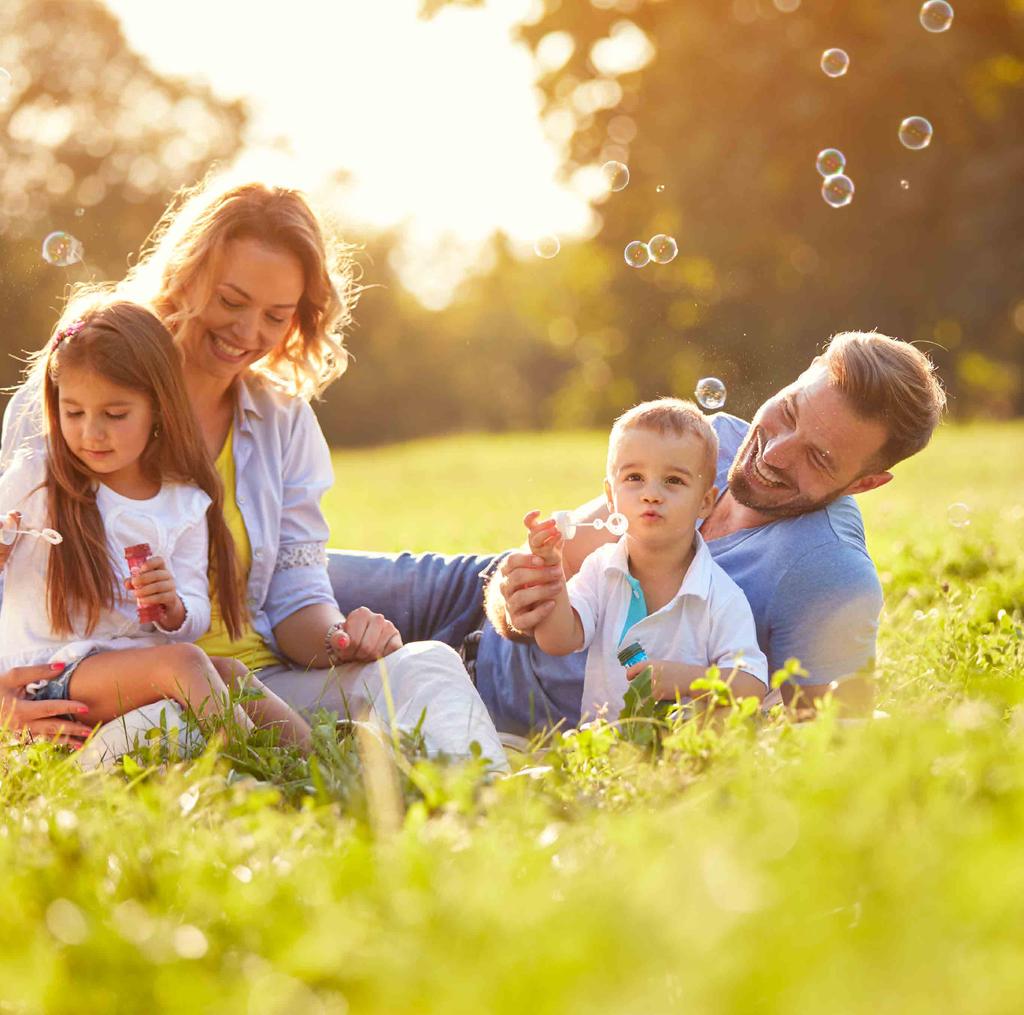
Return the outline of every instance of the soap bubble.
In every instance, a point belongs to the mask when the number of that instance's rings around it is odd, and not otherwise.
[[[665,190],[665,185],[663,184],[658,184],[656,187],[656,192],[659,193],[663,193]]]
[[[648,264],[651,258],[651,254],[646,244],[638,240],[630,242],[625,248],[624,255],[626,263],[632,267],[640,268]]]
[[[59,267],[66,267],[82,260],[84,249],[80,241],[70,234],[62,231],[55,231],[46,236],[42,245],[42,256],[45,261],[52,265]]]
[[[849,69],[850,58],[844,50],[837,48],[831,48],[823,52],[821,59],[821,68],[827,76],[834,78],[845,75]]]
[[[0,105],[4,104],[9,100],[12,89],[12,77],[6,69],[0,67]]]
[[[537,256],[546,259],[554,258],[560,251],[560,242],[557,236],[553,234],[545,234],[540,236],[535,240],[534,247],[534,251]]]
[[[899,129],[899,139],[904,146],[912,150],[920,150],[926,148],[931,142],[933,134],[933,127],[927,119],[919,116],[913,116],[905,119],[901,122]]]
[[[837,149],[828,148],[819,152],[816,162],[817,170],[823,178],[844,172],[846,163],[845,155]]]
[[[908,180],[902,179],[900,182],[900,188],[905,191],[910,189],[910,184]]]
[[[726,401],[726,386],[721,380],[715,377],[707,377],[698,380],[695,391],[695,397],[702,408],[709,410],[717,410],[722,408]]]
[[[672,261],[677,255],[678,247],[674,238],[665,234],[657,234],[649,240],[647,246],[651,260],[658,264],[666,264]]]
[[[628,167],[623,163],[616,161],[608,161],[602,167],[602,173],[607,187],[610,191],[615,192],[621,191],[628,185],[630,177]]]
[[[833,208],[843,207],[851,203],[855,190],[853,182],[848,176],[838,173],[826,178],[822,185],[822,195],[825,201]]]
[[[75,216],[80,218],[85,215],[85,207],[77,207],[74,212]]]
[[[967,527],[970,523],[970,510],[969,506],[961,502],[957,502],[950,505],[947,510],[947,517],[949,522],[953,527],[960,528]]]
[[[921,8],[919,17],[921,25],[928,31],[934,33],[944,32],[950,28],[954,17],[953,7],[945,0],[927,0]]]

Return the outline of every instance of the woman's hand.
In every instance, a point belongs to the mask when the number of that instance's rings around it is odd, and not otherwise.
[[[49,739],[57,743],[78,746],[92,733],[92,727],[59,717],[64,715],[85,713],[89,710],[84,703],[73,700],[28,700],[24,689],[29,683],[46,681],[58,677],[63,664],[43,664],[34,666],[17,667],[0,674],[0,729],[5,728],[21,733],[27,740],[36,737]]]
[[[343,638],[334,638],[334,654],[339,662],[359,661],[363,662],[377,660],[393,652],[402,647],[402,639],[396,627],[382,615],[374,612],[365,607],[360,607],[348,614],[340,631],[347,635],[347,644]]]
[[[154,555],[143,563],[136,574],[125,580],[127,590],[134,592],[139,606],[156,605],[163,607],[164,612],[160,622],[160,627],[168,631],[176,631],[184,622],[186,615],[185,607],[177,591],[174,579],[163,558]]]

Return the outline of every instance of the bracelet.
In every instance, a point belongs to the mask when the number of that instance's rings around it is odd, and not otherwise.
[[[344,631],[346,620],[343,619],[331,625],[327,630],[325,635],[324,642],[327,658],[332,668],[341,665],[341,661],[336,654],[333,642],[334,635],[340,631]]]

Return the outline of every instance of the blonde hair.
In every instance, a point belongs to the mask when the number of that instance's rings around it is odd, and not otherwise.
[[[619,443],[626,432],[633,429],[643,429],[677,437],[694,435],[704,443],[704,456],[699,477],[705,481],[705,490],[713,486],[716,478],[719,443],[716,433],[707,418],[693,402],[671,397],[666,397],[636,405],[622,414],[614,421],[610,434],[606,470],[610,481]]]
[[[76,619],[81,618],[87,635],[94,630],[103,609],[111,609],[122,591],[109,554],[103,520],[96,502],[96,476],[67,446],[60,426],[59,393],[61,375],[68,369],[92,370],[115,384],[147,396],[152,406],[155,430],[139,460],[144,475],[156,482],[175,481],[194,484],[211,498],[206,514],[209,537],[208,567],[216,589],[226,625],[233,638],[240,637],[249,618],[232,538],[223,517],[223,486],[200,433],[185,390],[178,351],[168,331],[150,310],[132,302],[109,300],[84,309],[78,303],[78,319],[62,318],[47,346],[34,355],[30,369],[33,388],[41,396],[48,448],[46,485],[51,525],[64,535],[64,542],[50,553],[47,568],[46,605],[52,628],[58,635],[72,635]]]
[[[302,191],[258,182],[236,184],[212,174],[195,186],[181,191],[167,209],[144,246],[140,261],[114,289],[121,295],[151,305],[179,345],[202,326],[200,316],[214,293],[216,276],[230,241],[248,238],[295,256],[302,266],[305,284],[289,333],[251,369],[290,395],[309,399],[317,396],[346,370],[348,359],[341,333],[352,321],[352,311],[359,294],[352,246],[325,237],[325,229]]]
[[[847,332],[833,336],[821,358],[831,383],[846,396],[853,410],[863,418],[882,422],[887,428],[888,438],[874,458],[870,471],[882,471],[922,450],[928,443],[946,407],[946,396],[931,360],[914,345],[874,332]]]

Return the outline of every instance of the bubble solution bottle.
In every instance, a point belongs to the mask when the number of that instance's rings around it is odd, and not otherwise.
[[[137,575],[141,567],[152,555],[151,548],[148,543],[142,543],[126,547],[124,553],[130,573],[133,577]],[[158,621],[163,614],[164,608],[157,604],[150,604],[146,605],[138,604],[137,609],[139,622],[143,624]]]
[[[648,659],[645,651],[639,642],[633,642],[622,649],[617,653],[617,657],[620,663],[624,668],[628,668]]]

